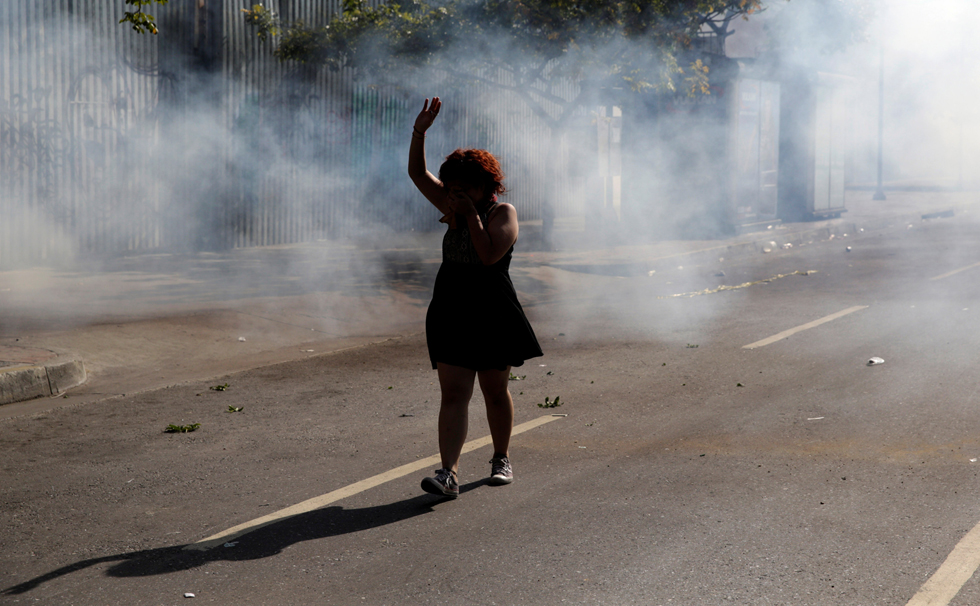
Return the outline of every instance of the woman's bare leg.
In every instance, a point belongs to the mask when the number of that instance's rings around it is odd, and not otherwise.
[[[468,405],[472,395],[476,371],[461,367],[438,363],[437,368],[441,391],[441,404],[438,425],[439,445],[443,468],[448,468],[458,473],[458,465],[468,428]]]
[[[514,413],[514,405],[508,386],[510,371],[510,367],[503,371],[495,370],[478,371],[479,382],[486,404],[488,421],[494,448],[494,457],[507,457],[513,427]]]

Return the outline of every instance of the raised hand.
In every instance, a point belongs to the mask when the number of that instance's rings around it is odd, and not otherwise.
[[[452,187],[449,191],[448,201],[451,210],[455,213],[466,215],[476,214],[475,202],[462,188],[456,187]]]
[[[421,111],[416,119],[414,127],[417,132],[424,134],[428,128],[432,125],[440,110],[442,104],[439,97],[433,97],[430,105],[428,97],[425,101]]]

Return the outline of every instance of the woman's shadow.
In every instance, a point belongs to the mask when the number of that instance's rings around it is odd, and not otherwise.
[[[434,511],[433,506],[449,499],[429,495],[422,495],[409,499],[389,504],[357,509],[346,509],[340,506],[331,506],[296,515],[267,525],[234,539],[234,547],[218,547],[205,551],[190,550],[181,545],[118,554],[84,560],[68,565],[4,590],[1,595],[23,594],[49,581],[102,563],[117,562],[106,571],[108,577],[139,577],[170,573],[194,568],[213,561],[241,561],[258,559],[277,555],[287,547],[301,542],[354,533],[403,521]],[[460,494],[487,484],[486,478],[460,486]]]

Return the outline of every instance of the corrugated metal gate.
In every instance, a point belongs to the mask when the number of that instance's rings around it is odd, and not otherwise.
[[[109,170],[126,146],[125,139],[142,134],[141,109],[152,105],[157,89],[152,79],[139,74],[141,66],[155,63],[153,41],[127,35],[122,29],[103,28],[102,38],[92,38],[94,24],[110,20],[108,3],[61,0],[15,1],[0,3],[0,229],[0,264],[62,256],[77,244],[86,249],[106,239],[105,246],[118,247],[121,234],[113,233],[111,218],[116,216],[119,197],[91,195],[111,185],[107,181]],[[127,246],[143,247],[160,243],[142,218],[130,217],[133,226]]]
[[[118,22],[122,4],[95,0],[6,0],[0,3],[0,267],[57,261],[77,254],[154,250],[194,250],[278,244],[352,235],[378,226],[397,231],[437,229],[437,214],[414,190],[405,172],[411,126],[422,100],[393,89],[376,88],[357,82],[349,71],[308,73],[273,59],[270,42],[261,42],[240,14],[252,0],[173,0],[165,7],[153,7],[162,33],[140,36]],[[544,187],[559,201],[558,215],[571,212],[568,191],[555,191],[555,180],[543,178],[544,157],[564,150],[551,150],[548,130],[515,95],[471,86],[454,96],[427,142],[430,165],[455,147],[486,147],[501,156],[521,220],[540,218]],[[318,22],[340,8],[337,0],[281,0],[265,3],[287,20]]]

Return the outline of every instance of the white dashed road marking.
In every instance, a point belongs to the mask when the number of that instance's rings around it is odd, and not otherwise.
[[[933,281],[942,279],[973,268],[980,267],[980,263],[976,263],[971,265],[954,270],[931,278],[929,279]]]
[[[792,335],[815,327],[860,310],[867,309],[867,305],[851,307],[805,324],[792,328],[762,340],[743,346],[743,349],[754,349],[768,345],[786,338]]]

